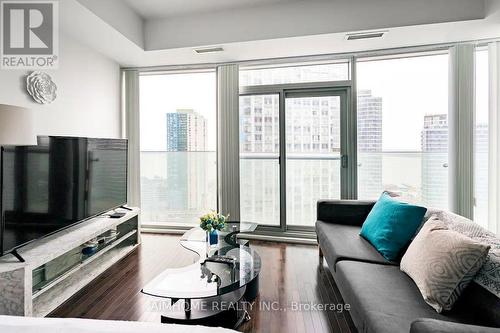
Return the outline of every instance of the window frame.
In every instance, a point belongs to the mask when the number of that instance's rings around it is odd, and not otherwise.
[[[214,73],[215,77],[214,83],[216,91],[217,84],[216,67],[208,66],[193,66],[193,68],[187,68],[168,70],[143,70],[138,72],[139,80],[139,88],[140,86],[140,80],[141,76],[170,75],[183,74]],[[185,231],[193,228],[197,224],[162,221],[163,222],[145,221],[141,221],[141,228],[148,230],[160,230],[181,231]],[[218,157],[219,143],[217,139],[215,141],[215,147],[216,163],[215,167],[217,171],[219,162]],[[216,170],[216,209],[219,210],[218,182],[217,179],[218,175]],[[215,108],[216,119],[215,123],[217,127],[218,112],[217,105]],[[139,119],[140,117],[140,96],[139,94]],[[139,155],[142,151],[139,146]],[[140,189],[141,187],[141,181],[139,180]]]
[[[380,61],[419,58],[425,57],[429,57],[441,55],[448,55],[450,58],[450,46],[445,48],[434,49],[419,51],[414,51],[407,53],[403,53],[399,52],[394,54],[372,55],[361,55],[355,58],[355,63],[363,63],[376,62]],[[449,99],[450,94],[449,89],[450,84],[449,79],[450,77],[449,72],[449,68],[451,60],[448,58],[448,67],[446,67],[446,71],[448,76],[448,87],[446,99]],[[450,193],[448,193],[448,198],[449,204],[447,208],[438,207],[444,209],[451,210],[451,202],[452,198]],[[446,113],[449,122],[450,116],[449,114],[450,110],[450,106],[449,104]],[[360,200],[375,200],[378,198],[363,198]],[[449,165],[450,153],[448,149],[448,162],[445,163]],[[448,190],[452,184],[448,184],[447,188]],[[356,75],[355,80],[357,84],[358,78]],[[423,185],[423,179],[422,179],[420,185]],[[426,88],[422,88],[424,92]],[[447,178],[449,182],[449,175]],[[382,130],[382,136],[383,134],[383,128]],[[424,154],[423,150],[421,153]],[[397,82],[392,82],[395,84]]]

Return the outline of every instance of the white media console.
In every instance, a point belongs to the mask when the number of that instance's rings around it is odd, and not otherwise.
[[[102,273],[136,248],[140,242],[139,208],[132,208],[132,210],[116,209],[126,214],[119,218],[110,218],[104,214],[88,220],[26,245],[17,251],[26,262],[19,262],[11,253],[0,259],[0,315],[10,315],[43,317],[47,315]],[[101,240],[94,254],[83,255],[82,250],[86,247],[85,243],[97,239]]]

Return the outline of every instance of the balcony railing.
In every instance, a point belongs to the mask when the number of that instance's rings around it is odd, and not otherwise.
[[[175,223],[192,224],[197,223],[199,216],[211,209],[216,209],[217,197],[216,152],[141,152],[141,193],[143,221],[158,223]],[[444,208],[448,206],[448,169],[442,166],[447,163],[447,153],[413,152],[379,152],[371,153],[358,152],[358,196],[363,199],[376,199],[383,190],[395,191],[412,200],[431,206]],[[289,153],[287,157],[287,223],[293,225],[313,225],[315,218],[316,199],[340,198],[340,156],[336,153],[319,153],[311,154]],[[275,153],[243,153],[240,157],[241,217],[245,219],[265,224],[279,225],[280,208],[279,155]]]

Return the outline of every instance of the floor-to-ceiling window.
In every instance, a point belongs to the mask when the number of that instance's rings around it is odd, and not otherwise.
[[[140,167],[142,222],[149,224],[197,224],[198,217],[212,209],[217,209],[216,132],[216,77],[213,71],[195,73],[164,73],[144,74],[140,76],[140,144],[141,154]]]
[[[317,199],[356,198],[356,193],[345,191],[349,186],[356,191],[358,199],[376,199],[384,189],[395,192],[406,200],[437,208],[449,208],[448,177],[448,52],[417,53],[368,58],[356,57],[356,79],[350,76],[350,61],[309,64],[293,64],[240,68],[239,146],[240,150],[240,203],[241,221],[253,221],[266,226],[303,230],[314,225]],[[193,225],[204,212],[217,208],[216,129],[216,76],[214,71],[174,73],[145,73],[140,76],[141,138],[141,195],[144,223]],[[476,52],[476,93],[474,190],[475,194],[474,219],[486,226],[488,205],[488,59],[486,50],[478,48]],[[352,86],[357,86],[357,123],[344,124],[346,116],[352,113],[349,94]],[[349,132],[357,136],[357,151],[347,152],[345,144],[350,142]],[[345,174],[346,165],[356,171]]]
[[[475,197],[474,220],[484,227],[488,228],[488,117],[489,109],[488,105],[489,101],[488,94],[489,77],[488,72],[488,52],[487,48],[477,48],[475,54],[476,65],[475,68],[476,79],[475,92],[475,143],[474,147],[475,151],[474,176]]]
[[[414,54],[382,59],[372,58],[359,59],[357,63],[357,82],[358,94],[357,99],[358,199],[376,199],[383,190],[395,192],[407,200],[420,203],[430,207],[448,208],[448,53],[441,54]]]

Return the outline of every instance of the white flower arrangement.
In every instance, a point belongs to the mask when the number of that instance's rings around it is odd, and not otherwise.
[[[208,232],[212,232],[216,230],[221,231],[225,226],[226,221],[229,216],[225,216],[221,214],[214,211],[210,211],[212,212],[206,214],[201,217],[200,218],[200,227],[204,230]]]

